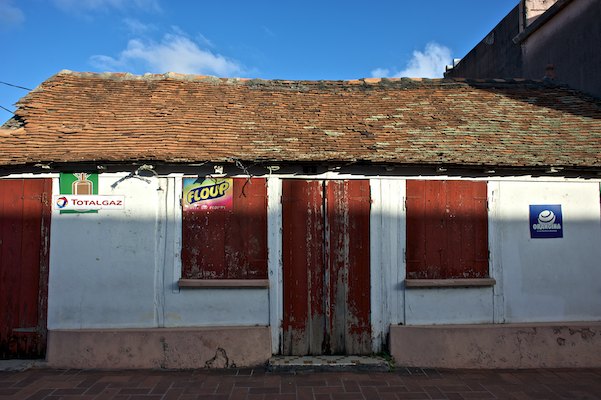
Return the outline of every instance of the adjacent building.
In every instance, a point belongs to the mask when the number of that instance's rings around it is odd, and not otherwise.
[[[601,0],[521,0],[519,4],[477,45],[459,62],[444,74],[450,78],[491,79],[496,78],[511,78],[544,79],[563,84],[601,98],[601,78],[598,72],[601,61],[601,52],[598,44],[601,40]]]

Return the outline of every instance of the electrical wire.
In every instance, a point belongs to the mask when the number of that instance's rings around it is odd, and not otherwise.
[[[32,89],[17,85],[16,85],[9,83],[1,81],[0,80],[0,84],[2,84],[13,87],[29,91],[33,90]]]
[[[2,84],[13,87],[29,91],[33,90],[32,89],[17,85],[16,85],[2,81],[0,81],[0,84]],[[0,108],[12,114],[15,112],[5,107],[0,105]]]
[[[6,111],[12,113],[10,114],[14,114],[14,112],[7,108],[0,105],[0,109],[1,108]]]

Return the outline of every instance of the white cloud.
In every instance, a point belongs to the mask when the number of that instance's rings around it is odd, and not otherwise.
[[[123,21],[127,29],[131,34],[136,35],[143,35],[147,33],[156,29],[155,25],[150,24],[146,24],[136,19],[130,18],[125,18]]]
[[[22,10],[12,4],[14,2],[11,0],[0,0],[0,28],[4,27],[5,28],[18,25],[22,23],[25,19],[24,12],[23,14]]]
[[[138,9],[150,11],[160,11],[159,0],[53,0],[54,4],[63,11],[75,13],[85,13],[99,11]]]
[[[390,70],[386,68],[376,68],[376,69],[371,71],[371,75],[376,78],[389,77],[390,75]]]
[[[266,35],[270,37],[275,37],[276,35],[273,31],[266,26],[261,26],[261,28]]]
[[[167,71],[192,74],[204,74],[222,76],[233,76],[243,73],[244,69],[240,64],[221,55],[202,48],[179,30],[175,32],[167,34],[159,42],[143,39],[133,39],[129,41],[127,47],[116,57],[97,55],[91,57],[90,62],[98,69],[113,71],[118,70],[122,71],[163,73]]]
[[[213,48],[216,46],[212,43],[213,42],[199,32],[196,36],[196,38],[197,42],[207,47],[209,47]]]
[[[378,68],[371,71],[372,77],[412,77],[435,78],[443,77],[446,65],[451,64],[452,60],[451,54],[451,50],[445,46],[431,42],[426,45],[425,51],[414,51],[411,59],[407,64],[405,69],[397,73],[391,75],[391,70],[384,68]]]

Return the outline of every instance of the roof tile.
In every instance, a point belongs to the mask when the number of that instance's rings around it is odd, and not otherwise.
[[[465,81],[369,78],[351,81],[278,81],[231,79],[169,73],[161,75],[100,74],[63,71],[46,81],[19,102],[16,117],[24,126],[19,130],[0,130],[0,165],[48,162],[152,160],[170,162],[228,161],[233,159],[275,161],[352,161],[406,164],[452,164],[525,167],[552,165],[559,167],[601,167],[601,102],[566,88],[528,81]]]

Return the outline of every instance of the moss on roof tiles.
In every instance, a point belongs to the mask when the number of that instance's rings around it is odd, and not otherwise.
[[[440,150],[455,163],[524,167],[541,165],[601,167],[601,102],[569,89],[533,81],[469,81],[402,79],[367,79],[351,81],[290,81],[223,78],[169,73],[160,75],[100,74],[63,71],[49,79],[18,102],[16,116],[27,134],[0,134],[0,146],[8,150],[0,154],[0,165],[46,161],[80,161],[88,159],[130,161],[143,154],[146,159],[169,162],[189,161],[223,161],[224,157],[251,159],[325,162],[333,159],[403,164],[408,163],[441,163]],[[169,140],[171,146],[156,146]]]

